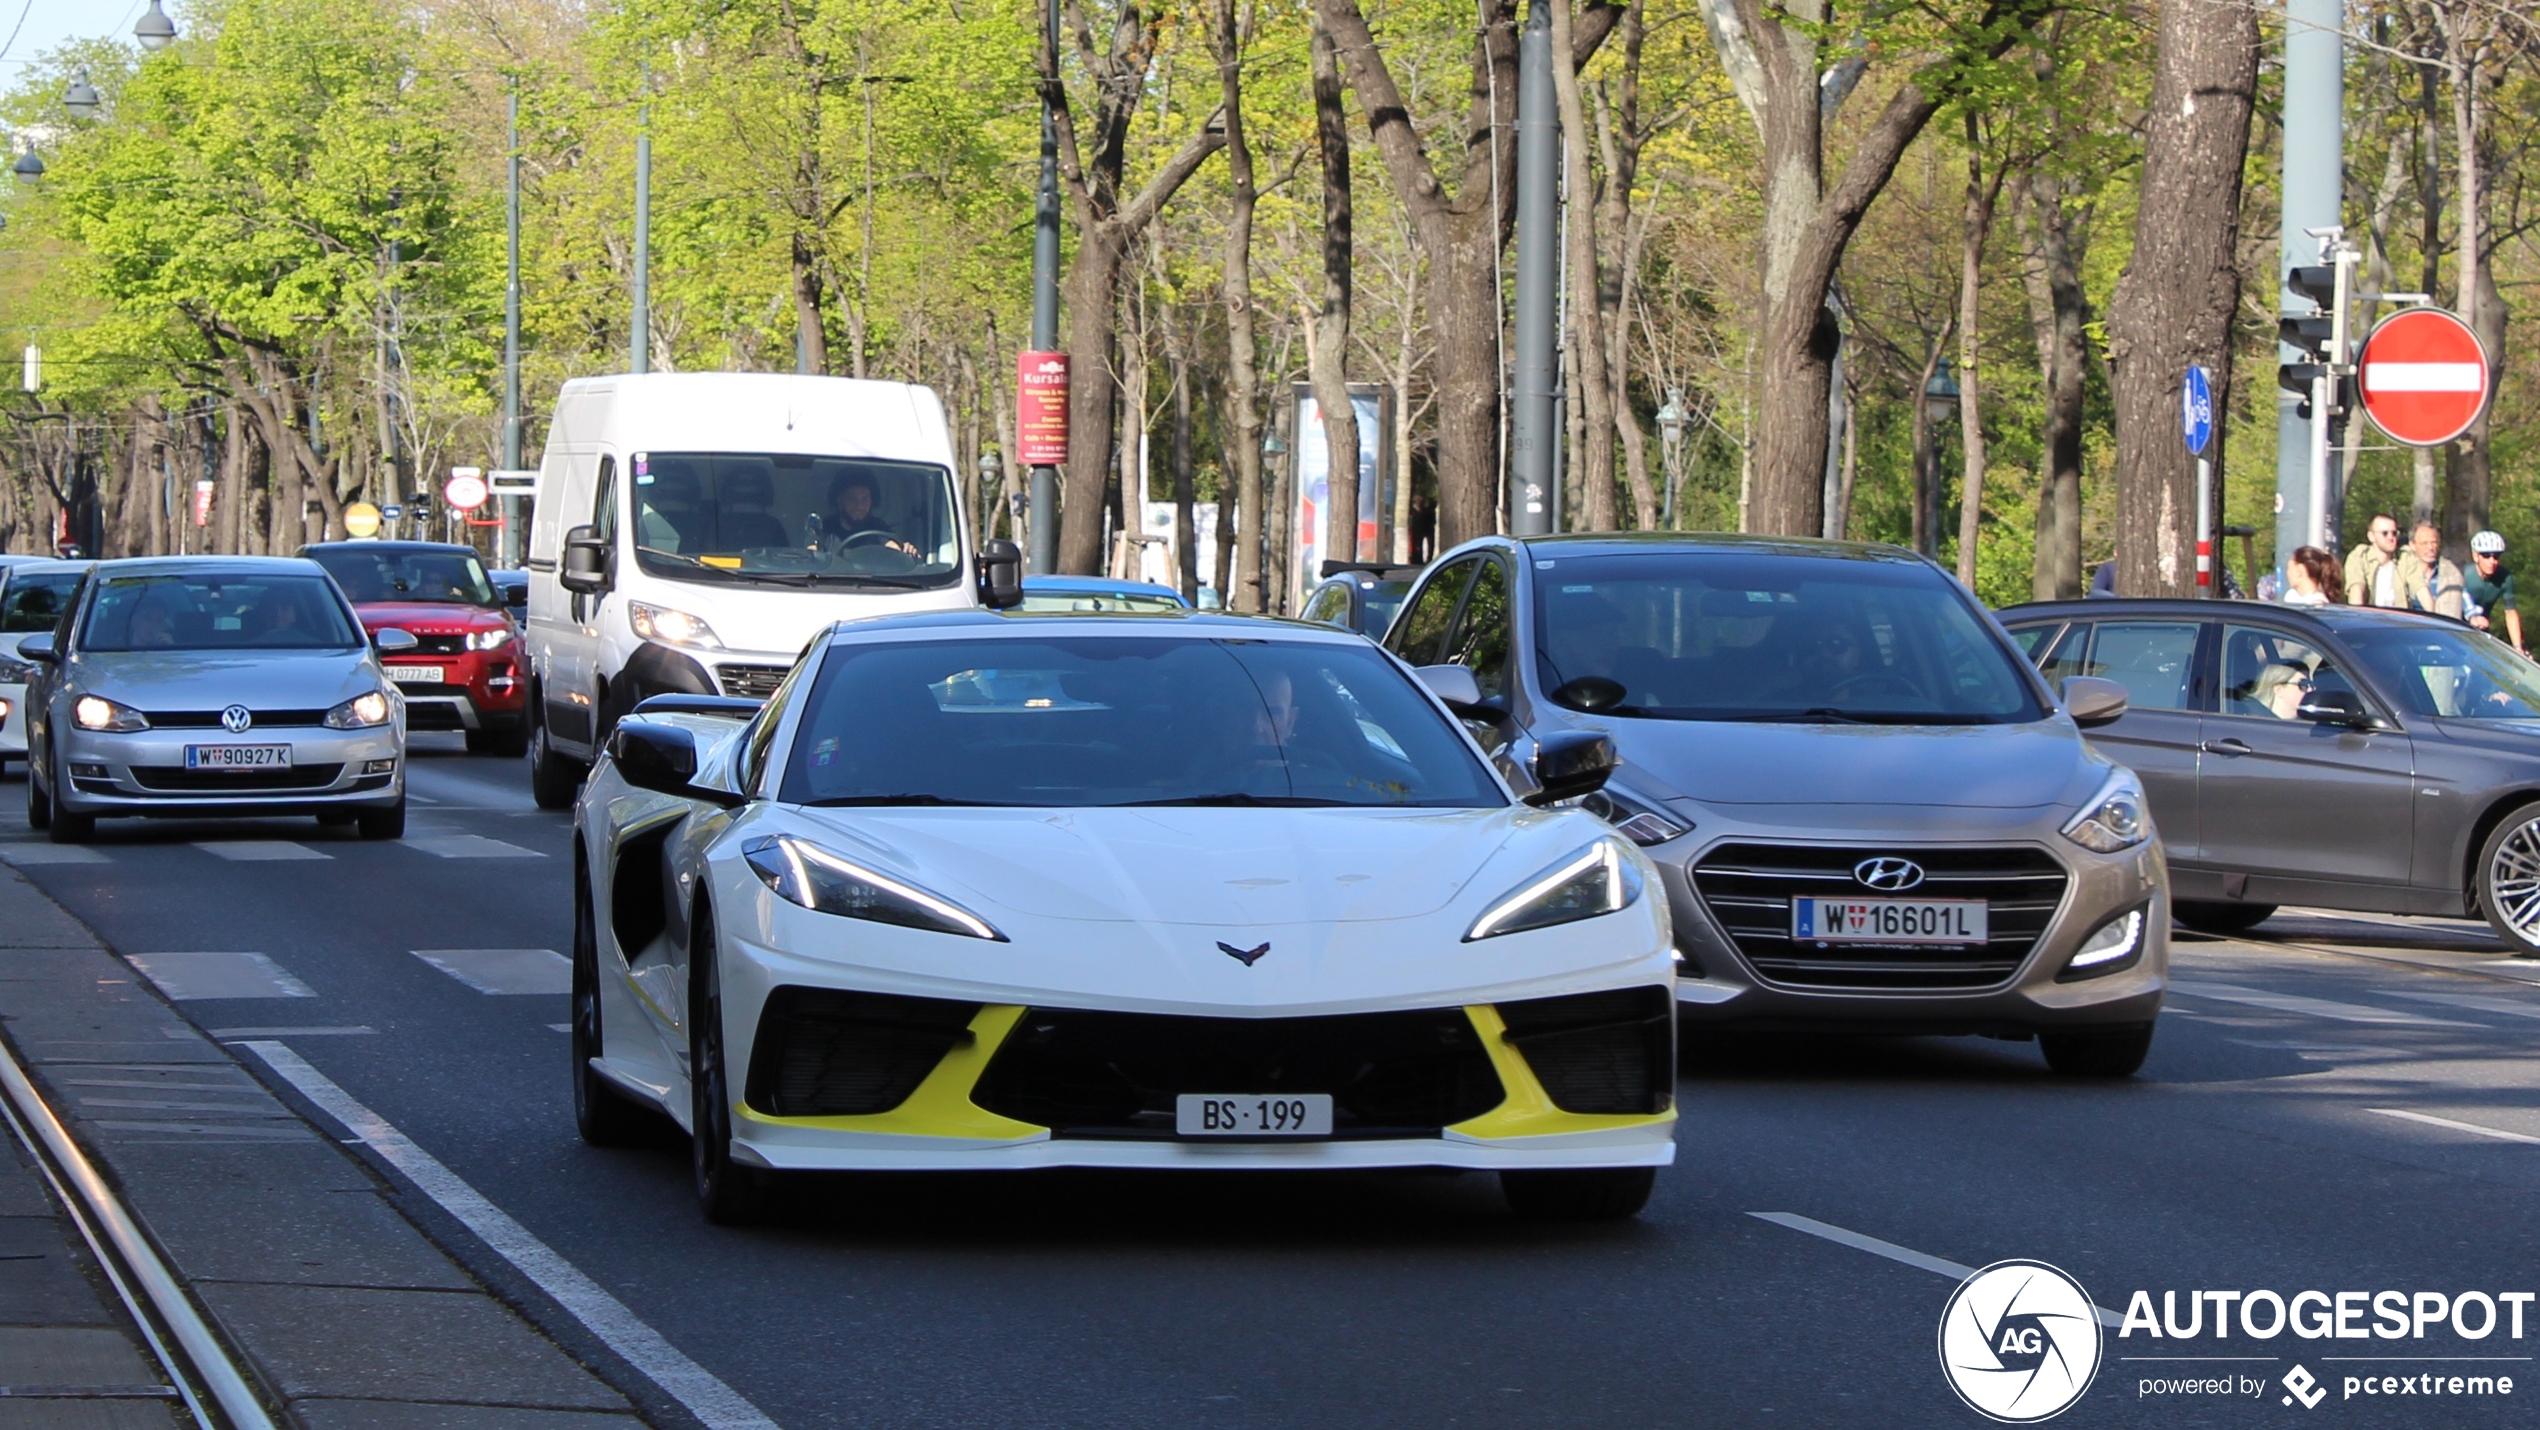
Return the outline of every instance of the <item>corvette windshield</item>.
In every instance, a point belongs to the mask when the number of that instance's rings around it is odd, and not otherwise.
[[[1494,807],[1506,803],[1467,741],[1405,676],[1372,647],[1243,639],[1058,637],[877,644],[833,650],[810,693],[779,798],[812,805],[988,805],[1054,807],[1161,805]]]
[[[1849,558],[1737,553],[1669,553],[1537,560],[1538,660],[1544,690],[1563,706],[1615,715],[1691,720],[1919,724],[1985,724],[2037,720],[2044,714],[2009,653],[1949,577],[1918,564]]]

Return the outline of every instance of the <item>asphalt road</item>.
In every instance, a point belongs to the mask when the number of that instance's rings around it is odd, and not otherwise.
[[[2442,1292],[2540,1290],[2540,1106],[2528,1052],[2540,1015],[2540,968],[2510,961],[2471,923],[2281,917],[2249,942],[2180,941],[2176,996],[2143,1076],[2118,1085],[2055,1078],[2029,1045],[1961,1039],[1706,1043],[1687,1058],[1678,1159],[1640,1220],[1616,1227],[1548,1230],[1514,1222],[1486,1176],[1112,1174],[844,1177],[795,1186],[774,1226],[716,1230],[695,1213],[683,1144],[603,1152],[582,1147],[570,1125],[561,960],[570,935],[568,823],[531,806],[523,768],[422,737],[407,840],[373,845],[307,822],[107,825],[89,849],[52,847],[23,827],[22,774],[0,783],[0,854],[147,969],[216,1037],[280,1041],[390,1122],[787,1430],[826,1426],[1596,1426],[1983,1424],[1944,1383],[1935,1334],[1954,1279],[1934,1266],[2030,1257],[2065,1268],[2109,1309],[2199,1289]],[[2363,1424],[2529,1425],[2540,1381],[2540,1303],[2521,1338],[2461,1339],[2439,1321],[2420,1339],[2107,1336],[2097,1381],[2061,1424],[2223,1425],[2310,1414]],[[668,1425],[676,1408],[419,1194],[409,1213]],[[2345,1376],[2512,1375],[2510,1397],[2345,1396]],[[2298,1361],[2329,1390],[2315,1412],[2290,1403],[2278,1382]],[[2146,1392],[2150,1380],[2229,1375],[2235,1394]]]

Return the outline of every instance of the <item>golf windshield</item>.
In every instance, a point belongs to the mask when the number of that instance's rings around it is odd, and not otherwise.
[[[442,547],[403,547],[367,544],[358,546],[324,546],[310,549],[306,554],[329,572],[355,604],[394,602],[494,606],[501,603],[478,558],[470,552]]]
[[[940,466],[865,458],[759,453],[648,452],[634,454],[626,474],[626,515],[642,570],[668,579],[730,583],[941,587],[959,578],[960,530],[950,474]]]
[[[2409,714],[2441,718],[2520,720],[2540,719],[2540,670],[2493,637],[2467,628],[2428,625],[2372,626],[2340,625],[2338,633]]]
[[[1612,715],[1695,720],[1863,722],[1889,724],[1984,724],[2039,720],[2044,713],[2014,656],[1950,578],[1919,563],[1789,554],[1672,552],[1667,554],[1566,557],[1535,562],[1541,686],[1563,706]]]
[[[78,630],[77,647],[84,652],[104,652],[347,649],[362,646],[363,638],[332,584],[318,574],[190,574],[111,577],[99,583]]]
[[[779,798],[810,805],[989,805],[1061,807],[1164,805],[1497,807],[1507,802],[1466,738],[1386,656],[1368,645],[1203,638],[1054,637],[854,644],[831,649],[810,691]]]

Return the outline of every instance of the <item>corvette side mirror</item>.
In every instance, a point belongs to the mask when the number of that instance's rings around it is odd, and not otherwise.
[[[1598,732],[1568,731],[1545,735],[1539,740],[1531,761],[1537,789],[1524,799],[1528,805],[1542,806],[1587,795],[1602,788],[1619,763],[1611,737]]]
[[[695,733],[683,727],[628,718],[620,721],[609,736],[608,752],[621,777],[632,786],[654,792],[731,808],[746,802],[744,797],[732,792],[699,787],[692,783],[699,767]]]
[[[1470,669],[1458,664],[1436,664],[1416,668],[1414,674],[1427,689],[1459,716],[1485,718],[1494,713],[1485,708],[1476,677]]]

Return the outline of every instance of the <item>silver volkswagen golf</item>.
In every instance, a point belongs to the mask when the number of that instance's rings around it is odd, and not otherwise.
[[[363,838],[398,839],[405,819],[403,707],[345,597],[319,565],[300,559],[199,557],[98,562],[83,580],[54,631],[27,636],[17,649],[35,671],[29,694],[28,822],[64,844],[85,841],[101,817],[315,815],[323,824],[357,824]],[[412,649],[412,635],[384,630],[375,638],[382,650]]]
[[[2130,1076],[2145,1059],[2166,985],[2170,903],[2163,859],[2137,778],[2086,745],[2080,730],[2123,715],[2124,688],[2089,676],[2048,689],[1994,623],[1944,571],[1899,548],[1788,539],[1658,535],[1481,539],[1447,554],[1425,575],[1384,638],[1459,713],[1522,789],[1533,748],[1555,732],[1597,731],[1612,737],[1621,767],[1589,804],[1647,851],[1670,889],[1679,962],[1679,1018],[1688,1025],[2036,1037],[2050,1066],[2075,1075]]]

